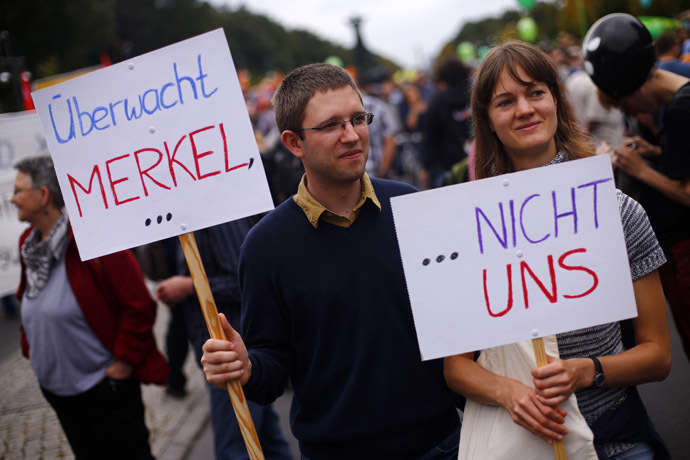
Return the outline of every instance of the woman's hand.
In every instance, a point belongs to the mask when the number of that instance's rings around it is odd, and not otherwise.
[[[494,406],[500,406],[506,409],[514,422],[544,440],[550,443],[556,440],[560,440],[568,433],[568,429],[564,426],[566,411],[544,404],[538,400],[536,391],[514,379],[498,375],[486,370],[473,360],[473,353],[444,357],[444,376],[449,387],[455,391],[477,402]]]
[[[156,289],[156,297],[168,305],[173,306],[190,296],[194,294],[194,288],[192,278],[189,276],[173,276],[159,283]]]
[[[568,429],[564,426],[566,411],[545,404],[540,401],[535,390],[524,385],[517,381],[510,379],[505,379],[502,390],[502,394],[499,400],[500,405],[506,409],[515,423],[521,426],[550,444],[555,440],[561,440],[568,433]]]
[[[632,137],[623,137],[621,141],[622,146],[625,146],[635,151],[642,156],[646,158],[658,158],[661,154],[661,147],[657,145],[654,145],[648,142],[643,138],[639,136]]]
[[[647,164],[643,161],[642,157],[638,151],[630,145],[621,145],[614,153],[614,159],[613,164],[614,166],[630,176],[638,179],[644,173],[645,169],[649,168]]]
[[[556,407],[569,398],[572,393],[577,389],[588,386],[592,382],[594,375],[594,365],[592,361],[588,359],[579,359],[563,360],[555,357],[547,356],[548,364],[545,366],[533,368],[531,372],[536,390],[537,398],[541,403],[551,407]]]
[[[122,361],[116,361],[109,366],[108,366],[105,373],[106,377],[111,378],[117,380],[123,380],[128,378],[132,375],[133,369],[130,365]]]

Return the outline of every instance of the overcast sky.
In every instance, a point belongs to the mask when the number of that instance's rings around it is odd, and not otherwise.
[[[519,4],[515,0],[326,0],[210,0],[215,5],[228,5],[234,9],[243,4],[250,11],[268,16],[288,29],[303,28],[327,40],[351,49],[355,42],[354,31],[348,19],[357,15],[363,18],[361,30],[365,45],[372,51],[396,62],[403,67],[418,68],[436,56],[444,44],[455,36],[465,22],[496,16],[509,9],[519,9]]]

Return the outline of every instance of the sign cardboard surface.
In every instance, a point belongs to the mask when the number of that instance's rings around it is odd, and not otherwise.
[[[609,157],[604,155],[393,198],[392,203],[395,224],[422,358],[427,360],[554,334],[629,318],[637,315],[626,248]]]
[[[82,260],[88,259],[270,210],[273,205],[260,156],[224,32],[219,29],[36,92],[32,94],[52,157]]]

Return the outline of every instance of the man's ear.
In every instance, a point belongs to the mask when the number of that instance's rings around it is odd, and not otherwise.
[[[290,152],[296,157],[301,159],[304,155],[303,145],[303,141],[294,131],[286,130],[281,133],[281,141]]]
[[[48,206],[51,200],[50,195],[50,191],[47,186],[41,186],[39,190],[41,194],[41,203],[43,207]]]

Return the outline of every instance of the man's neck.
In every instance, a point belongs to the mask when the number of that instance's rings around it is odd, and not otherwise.
[[[651,81],[654,84],[655,92],[662,104],[668,104],[673,98],[678,90],[689,82],[690,82],[690,79],[680,75],[667,71],[657,69],[655,74]]]
[[[349,218],[352,212],[359,202],[362,192],[362,185],[361,178],[352,183],[336,184],[321,184],[316,181],[310,181],[307,175],[306,186],[308,191],[318,202],[329,210],[339,215]]]
[[[45,240],[49,236],[50,232],[56,221],[57,221],[61,214],[62,213],[58,210],[50,207],[46,209],[45,214],[38,219],[34,224],[35,227],[41,236],[41,240]]]

